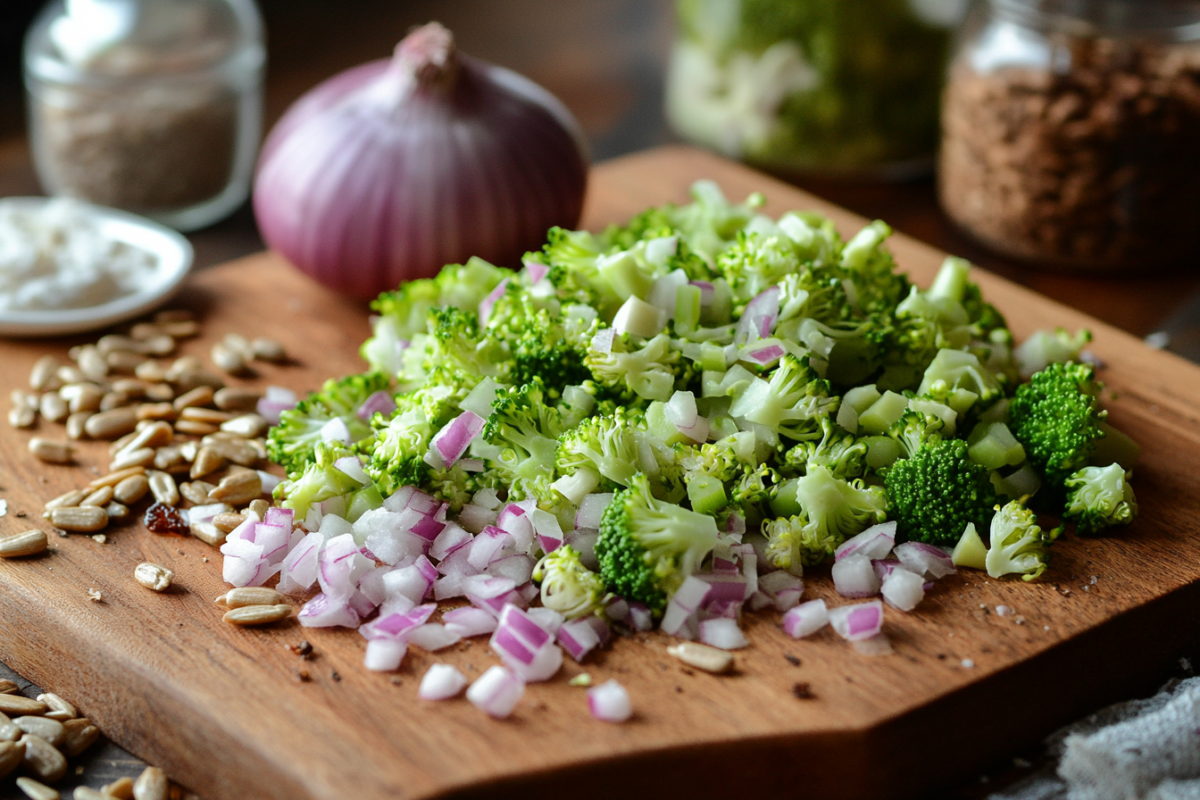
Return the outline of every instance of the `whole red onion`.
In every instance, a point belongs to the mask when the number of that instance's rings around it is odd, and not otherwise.
[[[589,164],[580,128],[565,107],[544,89],[516,73],[457,53],[450,32],[435,22],[415,30],[397,46],[394,58],[368,63],[328,79],[295,103],[270,133],[259,161],[253,204],[263,238],[304,273],[342,293],[365,300],[406,280],[433,276],[443,265],[478,256],[499,265],[518,266],[523,253],[540,247],[550,226],[575,227],[581,214]]]

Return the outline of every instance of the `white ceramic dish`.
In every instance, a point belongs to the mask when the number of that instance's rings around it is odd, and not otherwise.
[[[59,336],[86,332],[121,322],[147,312],[171,299],[188,273],[193,261],[193,249],[188,240],[176,231],[137,215],[100,206],[87,206],[95,223],[104,234],[154,254],[160,259],[160,269],[153,283],[136,292],[101,305],[83,308],[28,311],[0,311],[0,336],[15,337],[34,337]],[[51,201],[47,198],[31,197],[0,198],[0,207],[13,206],[28,210],[36,210]]]

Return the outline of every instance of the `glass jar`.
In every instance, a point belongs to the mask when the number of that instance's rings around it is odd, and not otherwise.
[[[37,172],[46,193],[73,197],[142,214],[183,231],[204,227],[228,215],[247,199],[262,126],[262,78],[265,59],[261,19],[253,0],[52,0],[32,26],[25,41],[24,66],[29,105],[30,137]]]
[[[958,42],[944,101],[939,193],[944,212],[962,229],[996,251],[1044,266],[1073,269],[1151,268],[1200,256],[1200,3],[1193,0],[987,0],[974,7]]]
[[[965,11],[967,0],[677,0],[678,32],[667,75],[666,110],[671,125],[685,138],[784,176],[806,174],[864,174],[900,178],[931,169],[938,139],[938,108],[953,31]]]

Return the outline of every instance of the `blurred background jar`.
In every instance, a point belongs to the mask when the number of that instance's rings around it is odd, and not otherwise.
[[[43,11],[26,36],[24,64],[29,106],[30,136],[38,177],[48,194],[69,196],[139,213],[184,231],[204,227],[232,213],[248,195],[262,124],[262,80],[265,57],[261,19],[253,0],[53,0]]]
[[[666,107],[670,124],[685,138],[782,176],[841,175],[902,179],[930,171],[938,139],[938,108],[953,31],[965,12],[966,0],[677,0],[678,35],[668,69]]]
[[[1200,255],[1200,2],[1189,0],[986,0],[973,7],[956,49],[943,109],[944,134],[939,167],[939,194],[944,211],[962,229],[996,251],[1042,265],[1074,269],[1152,269]]]

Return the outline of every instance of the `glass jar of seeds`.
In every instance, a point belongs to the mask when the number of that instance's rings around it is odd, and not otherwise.
[[[26,36],[24,66],[29,105],[30,139],[38,175],[47,193],[73,197],[142,214],[183,231],[204,227],[232,213],[247,197],[261,132],[262,78],[265,59],[261,19],[253,0],[52,0]]]
[[[1040,266],[1080,270],[1152,269],[1200,257],[1200,3],[1195,0],[983,0],[972,11],[960,37],[944,97],[939,189],[943,209],[954,222],[990,248]]]

